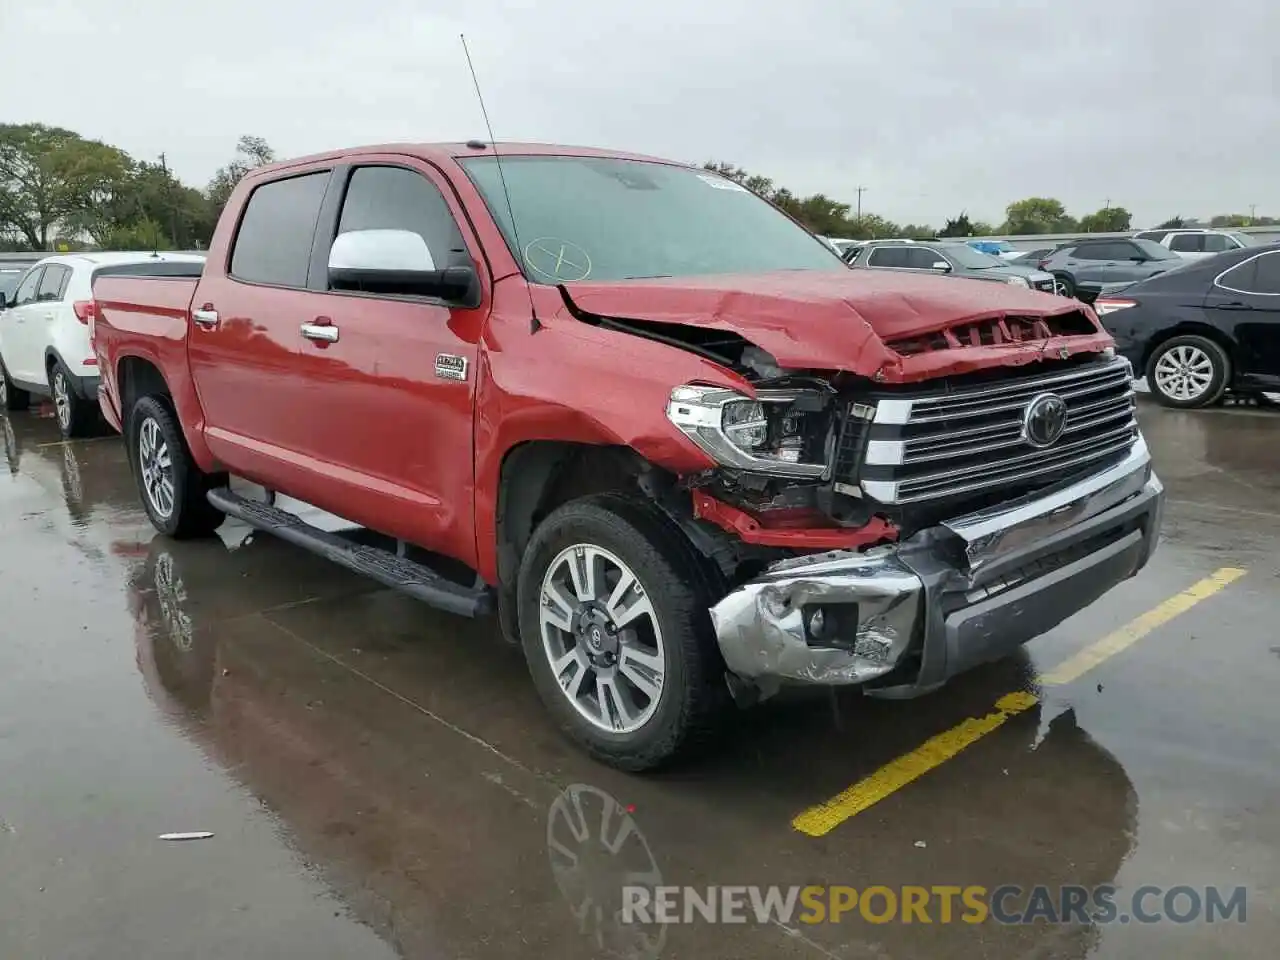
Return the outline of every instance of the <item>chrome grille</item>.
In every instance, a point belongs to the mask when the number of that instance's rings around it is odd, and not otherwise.
[[[1124,359],[1111,359],[1046,374],[1017,376],[1001,382],[912,397],[895,396],[879,400],[857,479],[862,491],[883,503],[902,504],[975,494],[1004,487],[1014,490],[1027,482],[1044,481],[1097,464],[1127,450],[1137,435],[1131,366]],[[1067,415],[1062,435],[1047,447],[1035,447],[1023,437],[1023,416],[1030,402],[1044,393],[1054,393],[1066,403]],[[836,464],[836,482],[849,493],[854,480]]]

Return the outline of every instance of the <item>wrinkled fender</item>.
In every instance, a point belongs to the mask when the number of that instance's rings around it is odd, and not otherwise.
[[[715,463],[666,419],[666,406],[673,388],[689,381],[716,384],[751,392],[747,382],[726,368],[676,348],[624,333],[584,324],[570,316],[555,290],[534,288],[541,323],[535,331],[529,320],[529,301],[520,280],[496,285],[494,310],[479,351],[475,419],[476,486],[475,501],[478,573],[489,583],[497,582],[497,506],[503,460],[518,445],[539,440],[622,446],[636,451],[643,459],[679,476],[710,469]]]

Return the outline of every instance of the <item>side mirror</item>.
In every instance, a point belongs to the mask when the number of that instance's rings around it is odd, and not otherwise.
[[[438,268],[423,238],[413,231],[382,229],[347,232],[335,237],[328,260],[329,289],[396,295],[413,295],[430,296],[471,305],[478,302],[479,287],[476,272],[471,265]]]
[[[935,261],[931,266],[931,269],[940,272],[950,272],[952,269],[951,265],[945,260]]]

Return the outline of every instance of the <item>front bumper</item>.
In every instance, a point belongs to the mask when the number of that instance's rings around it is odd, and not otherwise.
[[[1156,547],[1164,497],[1163,486],[1154,473],[1146,443],[1140,436],[1123,461],[1076,481],[927,529],[902,543],[865,552],[835,551],[782,561],[769,567],[761,577],[737,588],[710,610],[719,645],[730,672],[768,694],[785,681],[829,685],[866,684],[866,692],[886,696],[912,696],[933,689],[961,671],[1005,656],[1089,604],[1143,567]],[[821,609],[821,628],[812,620]]]

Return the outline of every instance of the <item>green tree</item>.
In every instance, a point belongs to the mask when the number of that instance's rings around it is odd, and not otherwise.
[[[1185,220],[1179,214],[1159,224],[1156,229],[1181,229],[1185,224]]]
[[[1006,209],[1006,221],[1004,225],[1004,231],[1009,234],[1045,234],[1061,232],[1070,232],[1078,229],[1076,222],[1068,216],[1062,203],[1054,198],[1031,197],[1009,204]]]
[[[923,224],[905,224],[900,227],[898,235],[904,237],[915,239],[931,239],[936,236],[940,235],[931,226]]]
[[[1229,215],[1218,215],[1211,218],[1210,226],[1214,228],[1233,228],[1246,226],[1250,225],[1251,221],[1247,215],[1239,214],[1231,214]]]
[[[962,211],[957,217],[946,220],[944,226],[939,232],[939,237],[967,237],[974,234],[973,226],[966,212]]]
[[[237,142],[235,156],[228,164],[218,170],[207,186],[206,195],[213,209],[219,213],[237,184],[251,170],[275,161],[276,157],[273,150],[263,138],[244,134]]]
[[[1083,217],[1079,223],[1080,230],[1087,233],[1128,231],[1131,227],[1132,216],[1124,207],[1106,207]]]
[[[128,178],[130,159],[123,151],[96,141],[86,140],[72,131],[40,124],[5,125],[0,125],[0,230],[17,233],[31,249],[46,250],[57,228],[87,223],[97,208],[113,204],[122,185]]]

